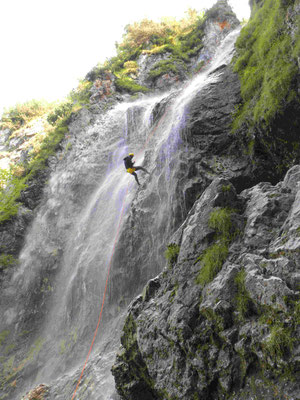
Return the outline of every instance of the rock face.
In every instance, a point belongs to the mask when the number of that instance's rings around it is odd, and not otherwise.
[[[139,70],[137,78],[137,82],[152,89],[161,90],[167,90],[171,88],[179,87],[182,82],[187,80],[191,74],[195,74],[211,60],[219,44],[229,32],[238,26],[239,22],[232,10],[227,1],[219,0],[208,12],[206,21],[203,28],[203,45],[201,51],[195,56],[191,58],[189,63],[185,64],[182,60],[174,60],[173,54],[168,52],[161,54],[142,54],[138,60]],[[152,68],[159,62],[169,60],[176,68],[178,72],[170,71],[159,76],[153,79],[149,74]]]
[[[135,299],[130,307],[121,338],[122,345],[112,371],[115,377],[118,393],[125,399],[222,399],[226,398],[237,399],[273,399],[277,397],[292,399],[298,398],[300,393],[299,376],[299,339],[300,225],[299,221],[300,169],[299,164],[290,170],[283,181],[274,186],[268,183],[261,183],[237,195],[231,182],[216,177],[195,204],[184,222],[170,241],[178,246],[177,262],[169,262],[162,273],[145,287],[143,294]],[[218,240],[209,218],[217,210],[227,209],[231,208],[231,233],[228,239],[228,254],[225,262],[218,273],[206,284],[201,283],[201,273],[206,267],[204,254],[208,254]]]
[[[17,257],[23,244],[26,231],[34,216],[33,211],[39,203],[42,197],[44,185],[46,180],[49,175],[49,171],[40,171],[35,178],[28,182],[27,187],[22,193],[20,199],[21,205],[19,209],[18,214],[11,219],[0,224],[0,237],[1,249],[3,253]],[[4,267],[0,264],[0,271]]]
[[[182,115],[178,121],[171,111],[181,103],[180,96],[181,92],[175,92],[155,105],[150,119],[152,124],[151,130],[155,136],[162,135],[164,131],[170,130],[169,139],[161,145],[155,161],[152,157],[153,149],[146,150],[144,166],[153,173],[133,201],[120,236],[114,255],[112,271],[110,277],[110,283],[113,295],[111,301],[124,297],[127,301],[137,294],[139,289],[153,276],[155,271],[159,273],[164,262],[164,253],[168,239],[182,223],[196,200],[215,177],[220,176],[230,180],[236,184],[238,192],[253,183],[259,181],[247,155],[242,153],[241,147],[230,134],[230,123],[235,104],[240,100],[238,79],[229,66],[222,65],[219,69],[211,71],[210,76],[212,81],[207,83],[196,92],[177,115]],[[139,111],[136,107],[127,119],[139,121]]]
[[[130,94],[116,94],[115,75],[92,70],[89,77],[95,83],[91,89],[91,105],[72,117],[69,126],[70,146],[63,142],[56,156],[48,160],[49,169],[32,182],[22,196],[22,206],[17,217],[0,227],[0,242],[4,253],[18,255],[27,230],[27,242],[23,249],[23,265],[15,273],[17,279],[10,281],[13,271],[2,273],[0,350],[4,368],[0,372],[0,388],[8,398],[24,395],[60,400],[72,398],[98,314],[98,302],[101,297],[106,277],[104,253],[113,245],[112,265],[103,317],[105,326],[78,391],[79,398],[88,400],[133,399],[252,399],[299,398],[299,334],[300,168],[297,164],[285,174],[287,167],[277,168],[286,147],[267,151],[261,139],[267,138],[263,126],[253,142],[254,151],[250,153],[248,130],[237,136],[231,135],[231,125],[236,107],[241,101],[239,78],[229,65],[238,31],[232,31],[238,22],[225,1],[220,1],[211,11],[205,27],[202,50],[191,61],[189,68],[194,80],[190,83],[186,69],[178,67],[179,73],[148,80],[149,72],[158,61],[169,58],[171,54],[140,56],[137,82],[157,90],[156,96],[139,95],[139,100],[130,99]],[[288,134],[294,142],[299,117],[292,126],[288,118],[297,114],[297,106],[292,110],[285,110],[268,132],[268,140]],[[138,161],[151,172],[150,177],[141,174],[139,190],[129,175],[124,176],[123,156],[133,150]],[[124,312],[131,301],[121,340],[122,345],[113,369],[118,395],[114,392],[114,385],[110,370],[118,344]],[[296,36],[295,24],[298,7],[294,6],[289,20],[291,35]],[[223,37],[226,51],[218,53]],[[124,220],[118,219],[124,202]],[[172,86],[171,93],[161,93]],[[169,261],[165,267],[165,250]],[[37,385],[46,381],[47,387]],[[143,294],[132,301],[143,289]]]

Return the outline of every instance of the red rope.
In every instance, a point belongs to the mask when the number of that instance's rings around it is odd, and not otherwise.
[[[125,206],[125,200],[127,196],[129,185],[128,186],[124,198],[120,217],[117,232],[115,238],[113,247],[110,259],[109,264],[106,281],[102,302],[101,308],[96,329],[95,330],[91,345],[83,367],[76,387],[71,400],[74,400],[77,391],[81,382],[83,374],[90,356],[94,343],[100,324],[102,318],[102,314],[107,290],[111,266],[114,253],[117,240],[119,235],[121,224],[123,217]],[[164,120],[168,109],[164,113],[162,117],[155,128],[152,132],[147,138],[143,147],[138,153],[138,155],[144,151],[148,143],[158,128]]]
[[[87,356],[82,370],[77,385],[73,394],[72,400],[74,400],[76,393],[81,382],[82,377],[91,353],[94,343],[100,324],[102,318],[102,314],[105,300],[110,272],[111,266],[116,244],[119,234],[121,225],[121,221],[122,221],[125,208],[125,202],[127,195],[129,186],[128,184],[127,189],[124,198],[121,212],[117,231],[114,242],[109,264],[107,275],[104,292],[102,302],[101,308],[98,320],[97,326],[95,330],[92,342]]]
[[[109,264],[106,281],[105,288],[103,296],[101,308],[96,329],[95,330],[92,342],[87,356],[82,370],[77,385],[73,394],[72,400],[74,400],[76,393],[81,382],[82,377],[88,361],[91,352],[93,347],[94,343],[100,324],[102,318],[102,314],[107,290],[111,266],[114,253],[116,244],[119,234],[125,208],[125,200],[128,192],[129,186],[128,184],[124,198],[120,217],[117,232],[115,238],[113,247],[110,259]],[[137,156],[145,150],[146,146],[158,128],[163,122],[170,107],[168,107],[165,111],[163,115],[160,119],[156,127],[147,138],[143,147],[139,152]],[[212,58],[210,58],[201,69],[205,66],[210,62]],[[189,82],[187,82],[183,87],[185,88]],[[201,70],[197,72],[197,74],[202,71]]]

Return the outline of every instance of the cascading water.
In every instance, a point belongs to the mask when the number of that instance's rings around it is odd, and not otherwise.
[[[0,330],[10,332],[12,345],[16,341],[16,350],[7,373],[16,369],[22,378],[22,387],[16,386],[15,394],[23,393],[37,383],[54,381],[59,378],[57,385],[65,386],[64,392],[57,393],[55,399],[68,399],[74,388],[74,381],[88,351],[98,318],[108,267],[118,233],[119,222],[123,224],[132,201],[136,198],[137,188],[134,178],[124,172],[123,157],[130,151],[137,153],[136,165],[140,165],[143,161],[146,168],[153,172],[151,178],[141,174],[142,189],[138,194],[143,201],[143,189],[148,185],[156,191],[153,195],[159,198],[159,202],[173,202],[167,196],[168,186],[175,185],[171,178],[172,159],[183,142],[182,136],[188,104],[192,97],[209,83],[217,81],[219,75],[218,68],[230,61],[238,31],[234,31],[228,35],[219,48],[210,65],[179,91],[132,102],[119,104],[111,110],[91,121],[87,114],[82,114],[79,121],[74,121],[70,126],[72,149],[62,154],[63,158],[50,178],[35,219],[27,235],[25,244],[20,256],[20,265],[2,294]],[[102,349],[103,365],[98,367],[97,378],[94,376],[94,389],[89,392],[88,399],[109,399],[114,389],[109,369],[113,361],[111,354],[115,347],[103,350],[103,337],[117,345],[120,326],[118,326],[119,314],[107,307],[105,323],[94,347],[98,352]],[[170,99],[159,121],[153,126],[153,111],[162,99]],[[146,278],[155,276],[163,267],[159,255],[151,270],[147,271]],[[159,209],[155,216],[158,232],[159,220],[164,221]],[[134,285],[125,271],[124,282],[128,285]],[[95,383],[102,379],[102,389],[100,394]],[[110,297],[118,292],[118,287],[111,287]],[[115,337],[110,339],[110,331],[116,329]],[[139,284],[132,292],[141,291]],[[122,207],[126,210],[121,219]],[[105,360],[105,350],[110,356]],[[161,185],[164,170],[163,187]]]

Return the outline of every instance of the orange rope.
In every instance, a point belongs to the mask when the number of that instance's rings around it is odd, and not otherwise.
[[[117,232],[115,238],[113,247],[110,259],[109,264],[106,281],[105,288],[103,296],[101,308],[96,329],[93,338],[91,345],[78,381],[77,385],[73,394],[72,400],[74,400],[76,393],[81,382],[82,377],[92,350],[94,343],[100,324],[102,318],[102,314],[107,290],[111,266],[114,253],[116,244],[119,234],[125,208],[125,200],[127,196],[129,185],[128,186],[124,198],[121,212]],[[157,125],[150,135],[148,136],[142,149],[138,152],[138,156],[145,150],[146,146],[158,128],[163,122],[170,107],[168,107],[165,111],[163,115],[160,119]],[[211,60],[213,58],[210,58],[203,67],[207,65]],[[190,83],[188,82],[182,87],[184,88]],[[197,72],[197,74],[202,71],[201,70]]]
[[[107,290],[111,266],[114,253],[117,240],[119,235],[121,224],[123,217],[125,206],[125,200],[127,196],[129,185],[128,186],[124,198],[120,217],[117,232],[115,238],[113,247],[110,259],[109,264],[106,281],[105,288],[103,296],[101,308],[96,329],[95,330],[91,345],[78,381],[77,385],[73,394],[72,400],[74,400],[76,393],[81,382],[82,377],[91,353],[94,343],[100,324],[102,318],[102,314]],[[138,153],[138,155],[144,151],[148,143],[156,131],[165,119],[167,112],[170,108],[167,108],[155,128],[147,138],[143,147]]]
[[[82,370],[77,385],[73,394],[72,400],[74,400],[76,393],[81,382],[82,377],[92,350],[94,343],[100,324],[102,318],[102,314],[105,300],[110,272],[111,266],[116,244],[119,234],[121,225],[121,221],[122,221],[125,208],[125,200],[127,196],[129,186],[128,184],[127,189],[124,198],[117,231],[115,238],[113,247],[110,259],[109,264],[107,275],[104,292],[102,302],[101,308],[98,320],[97,326],[95,330],[92,342],[87,356]]]

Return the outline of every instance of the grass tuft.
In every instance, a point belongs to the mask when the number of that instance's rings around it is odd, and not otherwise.
[[[261,7],[256,10],[254,16],[242,30],[236,44],[238,57],[235,61],[234,69],[239,75],[241,83],[241,91],[243,102],[235,114],[233,125],[234,132],[244,125],[251,127],[258,123],[268,127],[276,115],[282,111],[285,106],[295,98],[296,92],[291,89],[293,80],[296,78],[298,70],[296,56],[294,48],[300,48],[299,34],[294,45],[286,29],[287,4],[279,0],[266,0]]]

